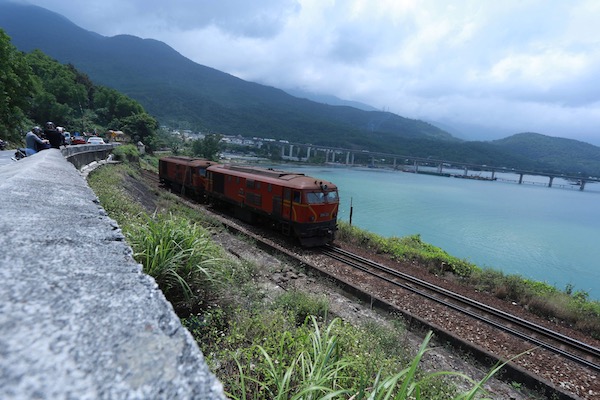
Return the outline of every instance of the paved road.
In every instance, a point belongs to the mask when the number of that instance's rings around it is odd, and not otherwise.
[[[3,150],[5,151],[0,151],[0,168],[4,165],[10,164],[15,162],[10,158],[14,155],[15,151],[13,150]]]
[[[135,262],[119,228],[98,204],[96,197],[75,167],[66,161],[58,150],[50,149],[16,162],[10,160],[13,151],[0,151],[0,399],[224,399],[220,383],[208,370],[201,352],[151,278],[141,272],[141,266]]]

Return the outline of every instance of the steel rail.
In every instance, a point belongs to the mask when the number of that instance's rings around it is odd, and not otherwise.
[[[596,371],[600,371],[600,364],[590,361],[588,357],[600,357],[600,349],[587,344],[505,312],[468,298],[422,280],[341,249],[331,246],[327,246],[322,249],[323,254],[360,270],[394,285],[398,286],[438,303],[470,316],[536,345],[549,350]],[[584,353],[585,357],[574,354],[548,343],[468,310],[465,306],[479,310],[538,334]],[[441,294],[463,304],[463,306],[448,303],[441,299],[409,285],[403,284],[364,268],[365,265],[427,289],[437,294]]]
[[[234,224],[230,222],[229,218],[225,218],[213,210],[209,210],[204,206],[197,203],[186,200],[179,195],[177,196],[188,206],[195,209],[202,209],[202,211],[214,216],[230,231],[250,237],[256,241],[256,246],[282,254],[298,262],[308,268],[311,268],[323,274],[368,296],[368,293],[352,284],[321,269],[316,265],[295,253],[293,250],[288,247],[277,244],[266,238],[240,226],[238,221]],[[505,365],[507,376],[512,376],[516,379],[524,379],[528,388],[535,390],[542,390],[549,397],[554,397],[562,399],[574,399],[571,394],[527,371],[514,366],[510,363]],[[471,349],[477,353],[481,352],[480,356],[485,354],[486,360],[494,359],[499,363],[503,361],[497,356],[477,347]],[[157,173],[147,172],[153,175],[152,180],[157,183],[158,180]],[[454,337],[452,333],[448,332],[449,338]],[[465,341],[462,345],[469,346]],[[391,303],[386,305],[394,307]],[[427,324],[426,320],[420,322]],[[413,289],[407,286],[407,289],[412,290]],[[460,340],[456,336],[455,339]]]

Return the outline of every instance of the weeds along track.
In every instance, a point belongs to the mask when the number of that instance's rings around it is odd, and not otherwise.
[[[598,348],[522,318],[459,294],[334,246],[327,246],[314,250],[302,249],[279,237],[272,231],[241,222],[206,205],[196,203],[179,195],[182,202],[188,206],[210,215],[220,222],[229,231],[249,237],[257,247],[274,254],[278,254],[328,280],[347,293],[376,308],[404,318],[410,329],[434,331],[438,341],[465,352],[486,366],[491,367],[498,363],[506,362],[500,373],[502,380],[519,384],[542,394],[545,398],[562,399],[582,399],[593,398],[599,392],[600,352]],[[157,174],[145,170],[143,177],[152,185],[160,188]]]
[[[545,349],[588,368],[600,374],[600,349],[528,321],[516,316],[494,308],[430,283],[341,249],[331,246],[327,246],[321,251],[324,255],[378,278],[386,282],[419,295],[428,300],[438,303],[514,336],[527,341],[537,347]]]
[[[530,389],[541,391],[546,398],[597,398],[599,387],[597,379],[600,368],[600,352],[598,348],[542,326],[412,276],[337,247],[327,246],[321,249],[321,254],[329,260],[319,263],[323,265],[338,265],[328,268],[344,279],[357,292],[367,293],[366,300],[377,307],[403,315],[410,325],[416,325],[423,329],[433,330],[440,341],[445,342],[470,354],[485,365],[491,366],[500,362],[507,362],[501,373],[502,379],[511,382],[519,382]]]

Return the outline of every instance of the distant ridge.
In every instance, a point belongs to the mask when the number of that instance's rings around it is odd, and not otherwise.
[[[525,158],[537,160],[556,170],[560,170],[562,166],[568,163],[572,171],[578,173],[584,173],[587,171],[596,171],[595,177],[600,177],[597,173],[600,160],[600,148],[591,144],[572,139],[547,136],[537,133],[527,132],[513,135],[509,137],[491,142],[503,150]]]
[[[494,142],[464,141],[427,122],[405,118],[389,112],[359,109],[360,104],[343,102],[335,105],[325,104],[338,101],[329,96],[319,98],[319,102],[293,96],[279,89],[247,81],[189,60],[163,42],[126,35],[107,37],[82,29],[64,17],[40,7],[13,3],[0,0],[0,28],[6,31],[17,48],[26,52],[39,49],[62,63],[70,63],[90,77],[94,83],[114,88],[138,101],[163,124],[185,129],[250,137],[256,136],[359,150],[367,150],[451,161],[457,163],[482,164],[587,176],[600,176],[600,148],[585,143],[535,134],[519,134]]]
[[[80,28],[60,15],[39,7],[0,2],[0,26],[12,37],[13,45],[25,52],[38,48],[62,63],[70,63],[87,74],[97,83],[115,88],[137,100],[163,123],[174,125],[182,124],[200,130],[247,136],[258,136],[356,148],[372,147],[389,148],[390,143],[413,138],[452,141],[458,140],[446,132],[426,122],[404,118],[394,114],[378,111],[366,111],[346,106],[332,106],[294,97],[279,89],[241,80],[231,75],[193,62],[160,41],[125,35],[106,37]]]

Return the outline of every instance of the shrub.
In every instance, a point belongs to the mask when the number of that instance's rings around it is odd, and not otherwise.
[[[115,159],[119,161],[135,162],[138,163],[140,155],[138,150],[136,146],[132,144],[128,144],[126,145],[122,145],[114,147],[112,153]]]
[[[324,297],[320,298],[315,297],[303,292],[293,290],[284,293],[276,298],[272,306],[275,308],[280,308],[291,313],[291,314],[298,325],[303,324],[308,317],[315,316],[325,320],[329,307],[328,301]]]
[[[189,300],[194,293],[193,287],[197,290],[209,285],[212,278],[211,267],[216,265],[218,249],[209,238],[208,233],[197,225],[181,218],[170,215],[159,215],[154,219],[147,217],[144,223],[138,223],[131,226],[127,231],[127,235],[134,252],[135,259],[143,265],[144,272],[154,277],[165,296],[173,302],[183,299]]]
[[[435,273],[448,271],[463,278],[464,283],[472,286],[481,291],[492,293],[498,298],[509,301],[513,301],[528,307],[531,311],[547,319],[561,319],[596,338],[600,338],[600,302],[590,301],[587,292],[575,291],[569,284],[563,293],[556,288],[546,283],[529,280],[517,275],[507,275],[500,271],[487,268],[482,269],[467,261],[454,257],[437,247],[422,241],[419,234],[400,238],[396,237],[385,238],[363,230],[340,221],[338,225],[338,239],[380,253],[389,254],[393,259],[411,261],[428,268],[430,272]]]
[[[459,276],[469,276],[477,267],[473,264],[466,261],[450,255],[441,249],[437,247],[422,241],[419,235],[413,235],[401,238],[396,237],[384,238],[380,236],[350,225],[342,221],[338,222],[338,239],[344,241],[363,247],[370,249],[378,253],[382,253],[389,254],[393,259],[402,260],[415,261],[424,265],[432,271],[439,272],[450,271]]]

